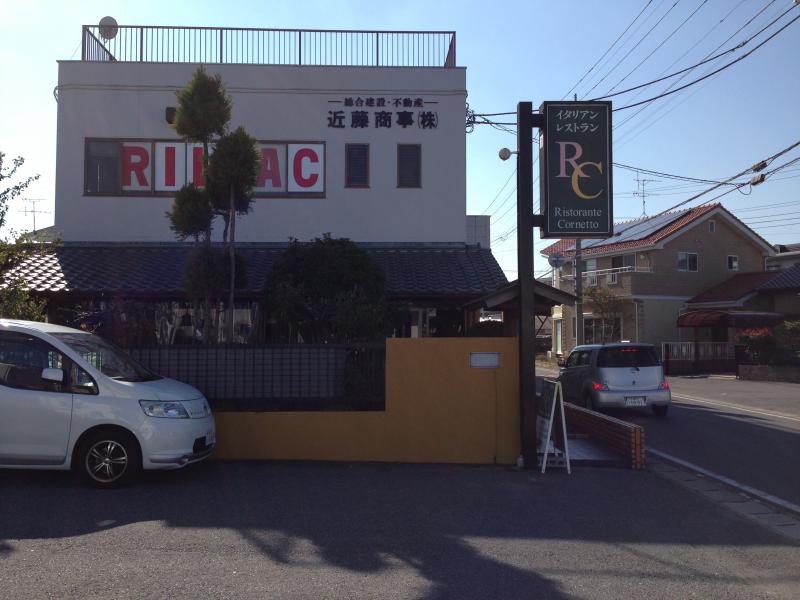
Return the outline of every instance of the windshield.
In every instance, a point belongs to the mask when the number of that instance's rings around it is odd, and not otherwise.
[[[605,368],[623,368],[646,367],[658,366],[660,363],[657,355],[652,347],[642,346],[632,346],[630,347],[604,348],[600,350],[598,358],[598,367]]]
[[[53,335],[76,352],[88,363],[110,378],[121,381],[131,382],[152,381],[162,378],[136,362],[122,351],[98,336],[92,334],[68,333],[54,333]]]

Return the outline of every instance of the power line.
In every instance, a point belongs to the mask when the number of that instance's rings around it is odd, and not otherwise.
[[[516,173],[517,171],[516,166],[503,185],[497,193],[493,200],[491,201],[487,207],[483,209],[482,213],[486,213],[491,207],[495,202]]]
[[[800,217],[800,212],[796,211],[790,211],[790,212],[770,214],[768,215],[755,215],[747,218],[755,220],[749,222],[768,222],[781,221],[786,219],[771,219],[771,217],[791,216],[795,216]],[[770,220],[765,220],[765,217],[770,217]]]
[[[628,137],[621,145],[626,144],[669,114],[673,111],[681,104],[685,102],[699,91],[708,85],[711,81],[708,81],[693,92],[683,98],[676,103],[671,108],[655,119],[652,118],[645,122],[640,124],[639,131],[633,135],[635,128],[625,133],[622,138],[617,138],[618,147],[623,138]],[[716,52],[747,27],[773,4],[778,0],[771,0],[762,8],[734,32],[703,57],[703,61],[707,59]],[[614,130],[618,130],[650,107],[650,104],[646,104],[630,115],[621,122],[614,126]],[[667,87],[666,91],[670,90],[688,75],[688,70]],[[656,112],[662,111],[678,97],[673,97],[658,108]],[[661,75],[677,63],[683,55],[678,60],[674,61]],[[639,92],[632,97],[632,100],[639,96]],[[724,21],[731,13],[729,12],[722,20]],[[693,48],[698,44],[695,44],[691,47]],[[710,60],[719,60],[711,58]]]
[[[562,96],[562,100],[571,94],[580,84],[597,66],[633,25],[641,16],[653,0],[649,0],[634,19],[628,25],[625,29],[606,50],[603,54],[578,81],[577,83],[573,85],[567,93]]]
[[[794,6],[792,6],[763,28],[753,35],[734,46],[724,51],[709,57],[704,58],[703,60],[673,73],[614,93],[610,93],[599,97],[593,98],[592,101],[602,100],[614,97],[670,79],[679,75],[690,71],[740,49],[762,33],[791,11],[793,10]],[[758,13],[759,15],[764,9]]]
[[[624,106],[613,109],[614,112],[636,107],[673,94],[683,90],[713,76],[743,60],[782,32],[800,18],[800,14],[782,27],[759,44],[743,55],[721,67],[699,78],[681,86],[652,97],[648,99]]]
[[[700,44],[704,41],[734,12],[743,4],[748,0],[740,0],[723,18],[718,21],[693,44],[657,75],[661,77],[671,69]],[[707,54],[704,58],[707,57],[729,40],[727,40]],[[631,98],[634,99],[640,95],[641,91],[640,91]],[[775,2],[777,0],[770,0],[770,4]],[[738,34],[741,30],[741,29],[731,36]],[[749,24],[749,20],[745,25]]]
[[[616,87],[622,83],[633,73],[640,68],[643,64],[681,29],[709,0],[703,0],[692,13],[687,17],[657,46],[629,72],[613,86],[610,88],[609,93],[613,91]]]
[[[688,181],[696,183],[714,184],[719,183],[725,183],[724,181],[714,180],[684,176],[633,166],[621,163],[614,162],[613,165],[620,168],[631,171],[641,173],[672,179],[679,180]]]
[[[624,57],[619,61],[594,85],[583,95],[588,95],[614,71],[650,34],[666,17],[677,5],[681,0],[675,0],[671,7],[661,17],[628,52],[625,57]]]
[[[797,222],[792,221],[794,222],[788,222],[783,224],[777,225],[758,226],[755,228],[759,229],[763,229],[781,227],[800,225],[800,221],[795,221]]]

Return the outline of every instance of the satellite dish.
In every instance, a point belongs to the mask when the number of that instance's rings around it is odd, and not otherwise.
[[[108,40],[115,38],[118,32],[118,25],[115,19],[110,16],[104,16],[99,23],[99,33],[103,39]]]
[[[548,264],[555,269],[559,269],[564,265],[566,261],[566,257],[562,254],[558,252],[548,255]]]

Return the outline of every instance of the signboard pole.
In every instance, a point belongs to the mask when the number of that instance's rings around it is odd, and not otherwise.
[[[532,142],[533,118],[531,102],[519,102],[517,110],[517,137],[518,141],[517,164],[517,227],[518,275],[520,307],[518,340],[519,346],[520,420],[520,442],[524,468],[535,469],[537,464],[536,423],[537,414],[536,407],[535,348],[535,300],[533,258],[533,159]]]
[[[574,270],[575,276],[575,284],[574,288],[576,299],[575,304],[576,326],[576,345],[584,345],[583,298],[583,279],[583,265],[581,247],[581,238],[575,239],[575,266]]]
[[[610,101],[562,102],[544,101],[535,115],[530,102],[519,102],[517,108],[517,235],[519,296],[520,300],[519,337],[520,435],[521,453],[525,468],[536,468],[536,433],[538,400],[536,394],[535,353],[535,280],[533,268],[533,227],[539,227],[541,238],[575,238],[578,242],[576,246],[576,294],[579,300],[576,307],[577,342],[583,342],[580,238],[605,238],[613,235],[613,207],[611,138],[612,126],[612,105]],[[540,172],[540,204],[543,214],[533,214],[533,163],[532,142],[533,128],[539,128]]]

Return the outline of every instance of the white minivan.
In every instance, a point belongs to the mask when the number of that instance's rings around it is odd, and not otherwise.
[[[0,468],[13,468],[74,470],[98,487],[111,487],[128,482],[143,469],[174,469],[202,460],[211,453],[215,445],[215,425],[209,404],[200,392],[191,386],[156,375],[98,336],[75,329],[45,323],[0,319]]]

